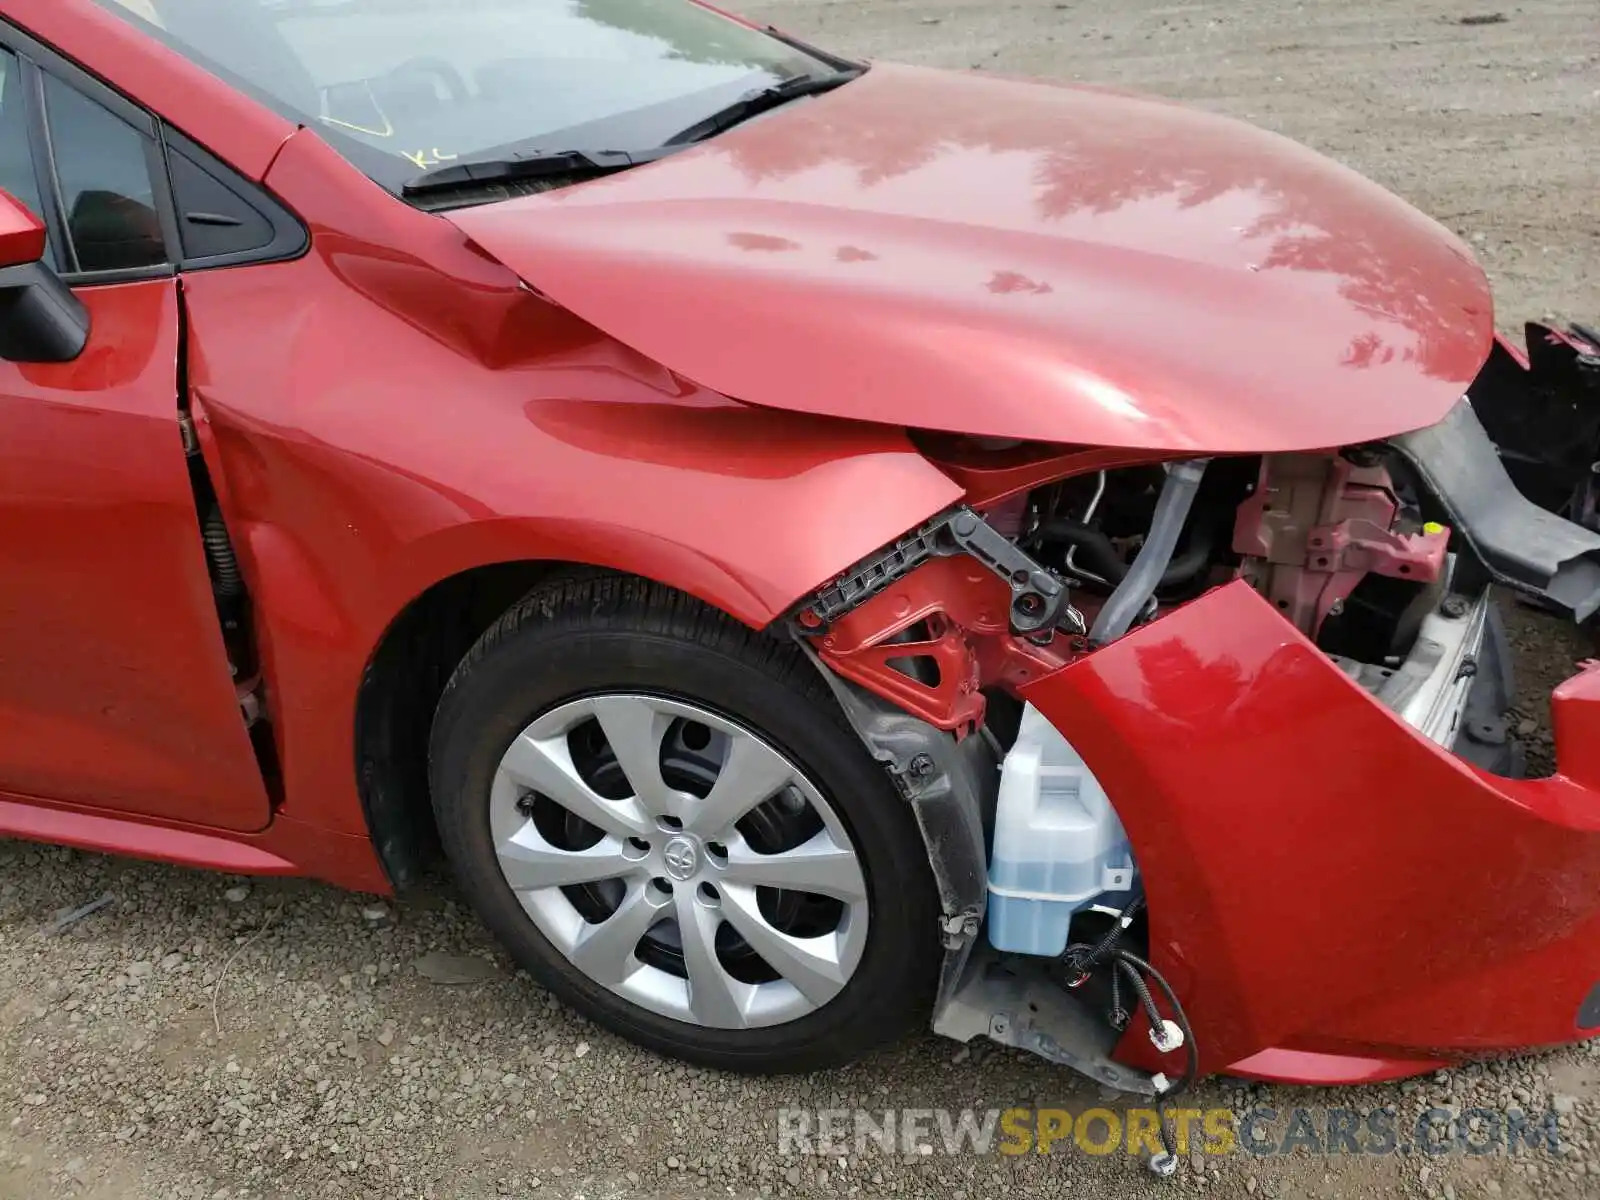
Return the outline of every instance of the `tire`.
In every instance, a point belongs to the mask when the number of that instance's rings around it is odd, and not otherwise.
[[[590,575],[549,582],[526,597],[487,631],[453,673],[435,716],[430,748],[432,799],[443,845],[467,898],[521,967],[578,1012],[641,1046],[700,1065],[744,1072],[808,1071],[843,1064],[898,1038],[925,1019],[940,959],[935,888],[914,816],[849,726],[817,671],[797,648],[755,631],[680,593],[631,577]],[[621,715],[646,713],[664,748],[639,758],[638,775],[650,777],[652,760],[668,789],[706,790],[711,770],[698,755],[724,754],[715,776],[734,797],[748,777],[770,784],[754,767],[740,775],[731,764],[758,763],[796,776],[733,827],[724,842],[696,840],[715,824],[718,793],[661,791],[667,805],[684,800],[682,834],[667,826],[632,840],[573,817],[575,811],[635,822],[651,816],[612,742]],[[607,794],[562,807],[529,783],[551,778],[543,749],[534,768],[523,769],[528,746],[565,748],[571,770]],[[735,882],[770,877],[774,858],[757,852],[763,838],[790,868],[816,871],[808,850],[826,852],[832,895]],[[543,882],[587,854],[649,855],[625,878],[554,888]],[[684,917],[651,927],[619,963],[607,957],[598,972],[579,968],[601,952],[592,931],[617,920],[611,947],[627,943],[647,903]],[[770,925],[808,949],[792,956],[765,928]],[[511,846],[517,838],[539,848],[529,866]],[[573,795],[564,776],[547,793]]]

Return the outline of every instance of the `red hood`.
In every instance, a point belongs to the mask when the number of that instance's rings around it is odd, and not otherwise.
[[[1489,351],[1493,312],[1484,276],[1456,237],[1369,181],[1275,134],[1153,99],[879,64],[863,78],[815,100],[796,102],[691,150],[599,182],[450,214],[450,220],[545,295],[672,370],[736,399],[769,407],[995,437],[1203,452],[1303,449],[1354,443],[1436,423],[1459,398]]]

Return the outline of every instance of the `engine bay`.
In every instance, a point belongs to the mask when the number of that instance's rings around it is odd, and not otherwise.
[[[1130,463],[1064,473],[946,515],[909,535],[824,589],[796,617],[796,628],[838,673],[959,738],[985,728],[1008,749],[1021,717],[1007,693],[1226,583],[1242,580],[1374,698],[1430,739],[1491,772],[1519,778],[1524,763],[1505,721],[1512,699],[1507,647],[1490,595],[1495,576],[1402,451],[1380,444],[1332,451]]]
[[[1140,615],[1147,620],[1233,578],[1247,582],[1362,687],[1430,739],[1497,773],[1520,776],[1523,760],[1508,732],[1505,714],[1511,703],[1507,657],[1486,574],[1450,550],[1451,529],[1425,510],[1424,494],[1396,454],[1363,447],[1335,454],[1286,454],[1210,461],[1171,556]],[[1129,573],[1151,529],[1167,468],[1153,465],[1098,472],[1050,485],[1013,500],[994,514],[1038,560],[1070,581],[1074,604],[1091,624]]]

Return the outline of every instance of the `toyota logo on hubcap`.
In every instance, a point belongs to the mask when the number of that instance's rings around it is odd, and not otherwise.
[[[700,853],[694,842],[685,837],[677,837],[668,841],[663,850],[663,859],[667,871],[672,877],[681,881],[689,879],[696,871],[699,865]]]

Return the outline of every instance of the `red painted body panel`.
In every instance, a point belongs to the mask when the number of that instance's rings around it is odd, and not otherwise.
[[[442,577],[489,563],[525,560],[580,562],[632,571],[696,594],[753,625],[764,625],[833,574],[959,498],[961,489],[929,464],[896,429],[798,417],[740,405],[688,383],[527,291],[512,274],[476,253],[453,225],[397,205],[373,207],[378,190],[309,134],[287,144],[268,182],[310,222],[315,250],[297,262],[194,275],[186,281],[196,398],[205,418],[244,575],[257,603],[286,792],[285,811],[350,834],[366,828],[354,786],[352,739],[357,688],[373,648],[404,606]]]
[[[177,424],[178,307],[174,279],[83,290],[92,325],[87,349],[74,363],[0,365],[0,564],[5,564],[0,596],[0,790],[242,830],[260,830],[269,820],[268,798],[238,709],[218,626]]]
[[[49,804],[33,797],[0,795],[0,835],[63,844],[87,849],[232,872],[283,875],[300,874],[299,869],[288,860],[247,842],[197,829],[118,818],[94,812]]]
[[[656,361],[723,394],[777,408],[997,437],[1206,453],[1320,448],[1358,442],[1436,423],[1459,398],[1486,356],[1493,331],[1485,276],[1456,237],[1364,178],[1262,130],[1155,100],[886,65],[840,89],[749,123],[693,149],[607,180],[450,214],[452,220],[537,288]]]
[[[1554,699],[1559,775],[1519,783],[1483,774],[1420,736],[1365,693],[1245,584],[1234,582],[1021,690],[1080,750],[1118,804],[1146,882],[1152,916],[1152,960],[1172,978],[1198,1030],[1204,1068],[1215,1071],[1274,1047],[1389,1059],[1422,1060],[1568,1041],[1580,1036],[1575,1014],[1600,975],[1600,767],[1600,671],[1591,670],[1563,685]]]
[[[1009,588],[995,573],[967,556],[934,558],[839,619],[818,640],[821,658],[831,669],[933,725],[965,737],[982,726],[987,704],[982,689],[1002,687],[1012,691],[1017,685],[1057,669],[1084,647],[1083,639],[1056,633],[1043,643],[1011,636],[1008,619],[1012,604]],[[926,683],[899,670],[894,663],[925,656],[937,664],[937,683]],[[803,628],[821,624],[815,612],[806,608],[796,616]],[[892,640],[914,627],[921,627],[910,640]]]
[[[441,217],[416,212],[372,184],[328,147],[83,0],[0,0],[0,11],[272,188],[313,230],[312,251],[295,262],[192,273],[183,279],[191,408],[250,592],[284,794],[274,813],[245,737],[216,624],[177,432],[178,284],[166,281],[84,291],[98,338],[77,364],[0,368],[0,630],[7,631],[0,689],[0,833],[236,871],[309,874],[357,889],[386,890],[357,794],[353,742],[357,690],[375,647],[407,604],[443,578],[492,563],[572,561],[631,571],[696,594],[753,626],[770,622],[843,568],[961,498],[989,506],[1059,474],[1147,460],[1166,452],[1320,449],[1431,424],[1455,402],[1487,353],[1492,319],[1483,276],[1457,240],[1373,185],[1277,137],[1153,100],[884,66],[857,82],[615,179]],[[1076,662],[1007,651],[997,582],[946,560],[839,630],[856,651],[912,615],[942,614],[939,652],[968,679],[1015,684],[1078,744],[1117,801],[1148,881],[1155,959],[1183,995],[1209,1069],[1308,1082],[1374,1081],[1474,1054],[1574,1039],[1576,1009],[1600,973],[1600,671],[1577,677],[1554,697],[1561,775],[1523,784],[1483,776],[1402,726],[1242,583],[1225,587]],[[1005,456],[913,445],[903,426],[1051,442]]]
[[[37,262],[44,256],[47,238],[45,226],[31,211],[8,193],[0,189],[0,267],[15,266]]]
[[[325,879],[354,890],[385,894],[392,892],[366,835],[340,835],[278,815],[269,828],[257,834],[224,833],[200,824],[156,821],[147,816],[131,817],[66,806],[34,798],[0,793],[0,835],[238,874],[309,876]]]
[[[1334,1086],[1372,1084],[1410,1077],[1440,1069],[1451,1064],[1444,1060],[1414,1059],[1392,1059],[1324,1054],[1302,1051],[1273,1049],[1260,1052],[1230,1066],[1226,1073],[1255,1080],[1321,1086]]]

